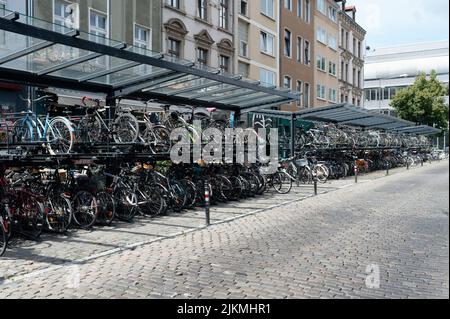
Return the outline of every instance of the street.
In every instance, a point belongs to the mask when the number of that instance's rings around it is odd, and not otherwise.
[[[211,209],[213,225],[205,229],[202,209],[177,216],[169,216],[149,221],[139,220],[132,224],[124,224],[109,228],[100,228],[92,232],[77,231],[67,236],[47,236],[39,243],[24,241],[15,243],[0,261],[0,298],[449,298],[449,167],[448,160],[415,168],[408,171],[404,168],[392,171],[391,176],[384,177],[384,171],[362,177],[356,186],[351,178],[320,186],[320,196],[313,197],[311,186],[296,188],[288,196],[272,195]]]

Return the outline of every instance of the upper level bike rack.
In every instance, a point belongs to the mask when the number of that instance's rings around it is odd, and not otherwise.
[[[299,100],[301,94],[243,78],[239,76],[223,73],[218,70],[163,54],[132,46],[110,39],[72,29],[6,10],[6,14],[0,18],[0,32],[3,32],[7,45],[0,53],[0,81],[9,82],[38,87],[53,87],[78,91],[106,94],[110,106],[114,106],[114,101],[118,98],[127,98],[147,101],[152,99],[164,103],[176,105],[191,105],[201,107],[213,107],[238,113],[244,110],[275,107],[290,102]]]
[[[441,130],[428,126],[424,125],[419,126],[412,122],[403,120],[398,118],[369,111],[365,109],[349,104],[345,103],[343,104],[337,104],[319,108],[307,109],[297,112],[292,112],[272,110],[268,110],[250,111],[251,114],[266,117],[276,118],[290,121],[291,136],[294,136],[297,121],[306,121],[328,123],[357,127],[370,130],[377,130],[396,133],[420,135],[428,136],[439,134]],[[295,140],[291,138],[291,150],[295,148]]]

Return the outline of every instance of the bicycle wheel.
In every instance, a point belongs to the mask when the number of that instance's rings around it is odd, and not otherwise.
[[[186,195],[186,199],[185,208],[188,209],[193,208],[195,205],[196,197],[195,195],[197,191],[196,190],[195,184],[193,183],[189,180],[181,180],[180,182],[184,189],[184,191]]]
[[[84,229],[88,229],[94,225],[96,221],[98,214],[98,210],[97,203],[96,199],[93,194],[85,191],[79,191],[75,196],[72,202],[73,210],[73,221],[80,227]]]
[[[272,186],[277,193],[282,194],[287,194],[291,191],[293,183],[292,180],[286,173],[282,172],[276,172],[272,177]]]
[[[37,199],[29,196],[23,198],[23,200],[18,208],[18,215],[20,219],[20,228],[22,232],[26,235],[30,235],[35,239],[39,238],[42,233],[44,225],[44,207]]]
[[[0,204],[0,258],[5,252],[7,247],[8,239],[8,234],[7,236],[9,226],[8,222],[6,209],[3,204]]]
[[[114,199],[109,193],[103,191],[96,194],[96,198],[98,210],[98,215],[97,222],[102,225],[109,226],[111,225],[115,217],[116,211],[116,207]]]
[[[299,179],[302,184],[311,184],[313,179],[311,169],[308,167],[301,167],[299,171]]]
[[[69,199],[60,194],[50,195],[48,201],[48,205],[49,211],[45,215],[45,219],[48,230],[53,231],[60,233],[63,233],[67,231],[71,224],[73,211],[72,210],[72,205]]]
[[[21,120],[19,120],[14,123],[12,132],[10,140],[12,144],[16,143],[20,143],[29,142],[33,140],[33,132],[31,131],[29,126]]]
[[[114,139],[116,143],[121,144],[134,143],[138,140],[139,136],[139,123],[135,116],[131,114],[121,114],[114,122]]]
[[[177,181],[171,181],[170,184],[171,193],[173,210],[176,212],[179,212],[183,210],[185,206],[187,198],[186,194],[182,185]]]
[[[117,217],[121,220],[127,222],[131,222],[136,214],[138,209],[138,198],[136,194],[131,189],[120,187],[114,193],[114,198],[116,202],[117,207],[116,212]]]
[[[220,200],[225,202],[233,199],[233,185],[232,183],[227,177],[223,176],[217,176],[218,180],[218,183],[220,187],[218,194]]]
[[[152,149],[155,154],[160,154],[169,153],[170,151],[171,145],[170,134],[171,136],[170,130],[163,126],[156,126],[154,127],[153,127],[152,131],[155,137],[155,140],[152,146]]]
[[[138,210],[141,214],[149,216],[154,216],[158,215],[162,213],[166,206],[163,198],[160,193],[160,191],[157,187],[145,185],[141,185],[137,190]]]
[[[64,118],[57,117],[51,120],[46,136],[47,144],[48,149],[51,155],[68,154],[70,153],[73,147],[75,140],[75,132],[70,121]]]

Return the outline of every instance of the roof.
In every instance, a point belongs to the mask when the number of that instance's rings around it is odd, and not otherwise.
[[[368,129],[376,129],[388,131],[412,134],[432,135],[440,133],[440,130],[426,126],[416,126],[415,123],[390,116],[371,112],[365,109],[349,104],[337,104],[324,107],[303,110],[298,112],[275,111],[271,110],[263,111],[256,111],[251,113],[269,116],[285,119],[299,119],[320,122],[332,123],[350,126],[362,127]]]
[[[17,83],[33,86],[51,87],[107,94],[109,98],[126,98],[142,100],[155,100],[174,104],[215,107],[221,109],[240,111],[249,108],[268,108],[278,106],[300,98],[301,94],[230,74],[223,74],[220,70],[214,69],[185,60],[180,60],[164,54],[125,44],[121,42],[72,29],[10,11],[5,10],[6,15],[0,18],[0,30],[4,30],[8,46],[0,51],[0,81]]]

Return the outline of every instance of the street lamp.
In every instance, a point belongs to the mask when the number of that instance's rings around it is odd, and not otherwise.
[[[380,96],[379,97],[379,112],[381,115],[382,104],[384,101],[384,91],[385,87],[382,86],[382,81],[386,80],[390,80],[395,79],[405,78],[409,77],[409,74],[404,73],[406,74],[397,75],[392,77],[382,78],[379,79],[379,88],[380,86],[379,92]]]

